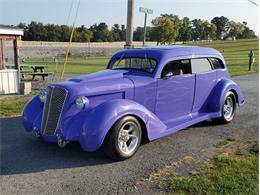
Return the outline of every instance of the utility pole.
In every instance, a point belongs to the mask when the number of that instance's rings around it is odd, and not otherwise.
[[[126,41],[125,48],[129,48],[133,47],[133,33],[134,17],[134,6],[135,0],[128,0],[127,13],[127,20],[126,37]]]

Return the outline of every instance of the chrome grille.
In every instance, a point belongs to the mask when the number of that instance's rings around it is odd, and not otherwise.
[[[59,122],[63,109],[67,94],[67,90],[64,89],[59,87],[49,86],[48,89],[48,93],[47,98],[45,103],[43,112],[42,123],[41,127],[43,134],[48,135],[54,135],[55,132],[57,127],[59,124]]]

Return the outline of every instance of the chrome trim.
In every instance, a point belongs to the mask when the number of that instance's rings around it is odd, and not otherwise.
[[[57,128],[60,124],[61,116],[63,114],[63,110],[65,105],[65,103],[67,100],[68,94],[68,90],[64,88],[55,86],[50,86],[47,88],[52,90],[48,90],[50,94],[49,93],[48,95],[45,103],[44,104],[43,112],[42,116],[42,120],[41,129],[43,135],[55,135],[57,130]],[[55,132],[54,130],[53,134],[46,133],[47,129],[46,130],[47,126],[49,117],[51,108],[51,106],[50,106],[52,102],[53,91],[56,87],[57,88],[61,89],[65,91],[65,96],[62,105],[61,110],[59,114],[58,120],[55,127]],[[47,101],[47,99],[49,99],[48,108],[46,107]],[[45,117],[45,123],[43,125],[44,119],[44,115]],[[45,116],[44,112],[47,112]],[[49,97],[48,97],[49,95],[51,96]],[[49,110],[46,110],[47,109]]]

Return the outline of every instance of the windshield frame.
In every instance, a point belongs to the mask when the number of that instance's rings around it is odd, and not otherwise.
[[[111,59],[108,64],[107,69],[114,70],[134,70],[143,72],[148,73],[152,75],[153,75],[157,68],[158,64],[158,60],[156,58],[144,56],[145,57],[137,56],[125,56],[123,53],[122,56],[114,58],[111,58]],[[152,72],[148,71],[144,69],[138,68],[126,68],[128,67],[122,68],[112,68],[113,64],[114,66],[113,62],[117,62],[115,61],[120,60],[119,62],[119,64],[121,60],[126,59],[128,58],[137,58],[147,60],[152,60],[156,62],[156,65],[154,67]]]

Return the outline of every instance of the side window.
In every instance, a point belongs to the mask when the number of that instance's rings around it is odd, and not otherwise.
[[[220,69],[224,68],[223,64],[219,59],[215,58],[209,58],[209,60],[210,60],[213,67],[213,69]]]
[[[192,73],[198,73],[205,72],[213,70],[212,69],[210,62],[209,63],[208,59],[204,58],[199,58],[201,59],[192,59],[191,61]]]
[[[162,71],[161,78],[167,77],[180,75],[187,74],[191,74],[191,69],[190,60],[184,59],[186,60],[178,60],[172,61],[166,64],[163,69]]]

